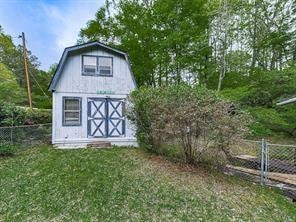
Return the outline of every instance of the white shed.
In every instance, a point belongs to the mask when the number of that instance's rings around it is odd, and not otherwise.
[[[53,95],[52,100],[53,107],[52,112],[52,143],[60,148],[86,147],[87,144],[104,143],[109,143],[113,145],[118,145],[137,146],[137,141],[135,135],[135,127],[130,123],[126,117],[125,112],[126,99],[129,93],[135,89],[136,85],[126,53],[99,42],[92,42],[84,44],[70,47],[65,49],[60,60],[55,74],[52,79],[49,88]]]

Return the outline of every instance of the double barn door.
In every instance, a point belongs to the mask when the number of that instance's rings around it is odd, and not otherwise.
[[[124,99],[98,98],[88,98],[88,137],[98,138],[101,137],[105,138],[108,137],[120,137],[124,136],[125,132],[125,127],[124,104]]]

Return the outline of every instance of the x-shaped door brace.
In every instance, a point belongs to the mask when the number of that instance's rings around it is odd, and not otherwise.
[[[122,116],[118,111],[119,110],[117,110],[119,106],[120,106],[122,102],[120,101],[118,101],[118,103],[115,107],[112,102],[111,100],[110,104],[113,108],[113,111],[109,116],[111,119],[114,113],[117,113],[119,117],[123,117]]]

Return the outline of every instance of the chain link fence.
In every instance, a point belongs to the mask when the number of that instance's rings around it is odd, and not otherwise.
[[[232,159],[230,159],[226,169],[229,174],[231,174],[239,176],[247,179],[254,180],[261,182],[261,167],[262,169],[261,162],[261,141],[245,140],[243,140],[236,144],[231,148],[232,154]]]
[[[49,124],[27,125],[22,126],[0,127],[0,144],[8,144],[15,145],[19,147],[31,147],[40,144],[51,144],[52,125],[50,122]]]
[[[287,145],[267,143],[269,156],[268,157],[269,162],[268,163],[269,168],[269,172],[276,172],[288,174],[296,174],[296,145]]]
[[[269,182],[276,183],[280,186],[288,186],[294,188],[296,192],[296,145],[291,145],[275,144],[266,142],[265,152],[266,154],[266,158],[265,167],[264,172],[265,170],[264,184]]]
[[[294,198],[296,198],[296,145],[292,145],[280,144],[271,143],[263,139],[260,141],[245,140],[232,148],[233,154],[233,158],[229,162],[227,166],[227,172],[231,174],[237,175],[251,179],[259,182],[263,185],[269,185],[279,187],[294,192],[295,194]]]

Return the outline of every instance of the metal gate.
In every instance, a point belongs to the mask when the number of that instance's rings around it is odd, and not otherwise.
[[[117,137],[121,137],[125,135],[125,121],[124,108],[125,104],[123,99],[103,98],[88,98],[88,137],[96,138]]]
[[[227,168],[231,173],[251,179],[258,180],[263,184],[288,188],[296,191],[296,145],[288,144],[284,144],[272,143],[263,139],[260,141],[244,140],[235,147],[233,147],[233,156],[228,165]]]
[[[289,184],[296,187],[296,145],[289,145],[270,143],[266,142],[263,138],[261,145],[261,183],[264,184],[268,181],[271,181],[285,184]]]

